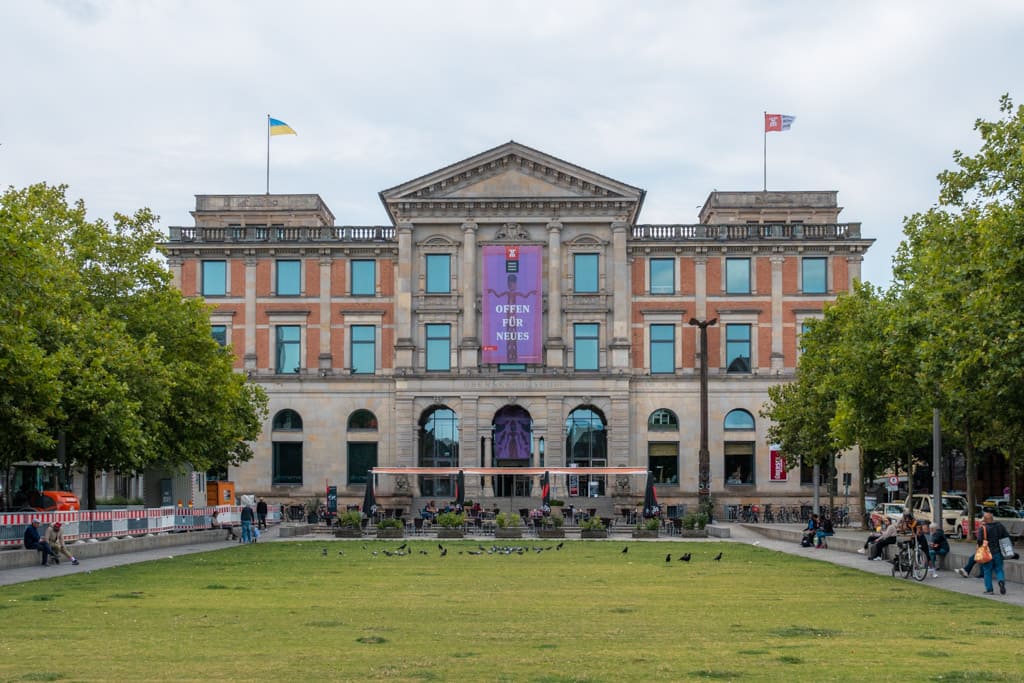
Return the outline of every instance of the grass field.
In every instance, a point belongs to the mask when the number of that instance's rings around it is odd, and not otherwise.
[[[254,680],[259,681],[610,681],[763,680],[786,681],[1020,681],[1024,675],[1024,609],[739,544],[566,541],[559,551],[554,541],[521,540],[525,553],[480,553],[476,541],[446,542],[447,556],[442,557],[436,540],[408,539],[408,554],[386,556],[404,541],[263,543],[0,588],[0,681]],[[683,552],[692,552],[692,562],[678,561]]]

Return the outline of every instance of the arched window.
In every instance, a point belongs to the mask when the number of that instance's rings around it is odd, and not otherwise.
[[[349,418],[347,426],[348,430],[365,430],[376,431],[378,428],[378,423],[376,417],[371,411],[364,409],[359,409],[352,413]]]
[[[296,411],[289,409],[285,409],[278,412],[274,417],[272,424],[272,429],[276,431],[302,431],[303,427],[302,419]]]
[[[648,429],[652,431],[678,431],[679,427],[678,419],[675,413],[668,409],[657,409],[649,415],[648,424]]]
[[[418,464],[422,467],[456,467],[459,463],[459,429],[458,418],[455,412],[445,406],[436,406],[429,409],[422,414],[419,425],[419,443]],[[420,487],[422,495],[427,496],[449,497],[454,495],[454,476],[426,476],[420,476]]]
[[[736,409],[729,412],[726,416],[724,422],[724,430],[755,430],[755,422],[753,417],[748,411],[741,409]]]
[[[607,467],[607,431],[604,416],[593,406],[583,406],[572,411],[566,421],[566,453],[567,463],[585,467]],[[583,474],[579,478],[581,490],[575,495],[605,495],[605,477],[600,475],[594,476]]]

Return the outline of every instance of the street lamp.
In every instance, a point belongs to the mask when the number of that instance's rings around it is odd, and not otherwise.
[[[717,324],[717,319],[701,321],[691,317],[688,324],[700,328],[700,415],[701,425],[698,464],[699,469],[698,484],[699,503],[701,511],[708,513],[710,522],[710,510],[708,505],[710,496],[710,457],[708,447],[708,396],[707,343],[707,327]]]

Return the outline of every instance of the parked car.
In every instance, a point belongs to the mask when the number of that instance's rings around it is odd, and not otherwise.
[[[968,508],[966,498],[958,495],[952,495],[944,493],[941,497],[942,511],[940,515],[943,531],[948,535],[956,535],[961,517],[965,515]],[[918,521],[934,522],[932,511],[932,494],[915,494],[905,502],[906,508],[910,510]]]
[[[904,505],[899,503],[880,503],[874,508],[870,514],[870,521],[873,528],[879,527],[884,518],[890,523],[898,523],[902,517],[904,512]]]
[[[1015,509],[1008,506],[995,506],[993,516],[996,521],[1003,522],[1005,525],[1011,522],[1018,522],[1020,518]],[[961,539],[968,537],[969,521],[965,511],[963,515],[958,519],[957,528],[952,536]],[[975,531],[979,527],[982,516],[986,507],[992,507],[990,506],[975,505]]]

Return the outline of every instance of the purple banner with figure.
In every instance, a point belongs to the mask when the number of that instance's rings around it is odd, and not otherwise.
[[[486,364],[538,364],[542,362],[541,330],[542,326],[542,246],[503,245],[483,247],[482,362]]]

